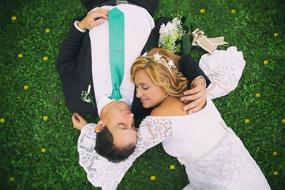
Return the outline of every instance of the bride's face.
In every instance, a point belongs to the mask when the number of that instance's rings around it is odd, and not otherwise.
[[[165,99],[166,95],[165,91],[160,87],[154,84],[148,75],[144,70],[139,70],[135,73],[135,77],[134,81],[136,86],[136,97],[140,99],[142,103],[144,108],[150,108],[155,106],[159,104]]]

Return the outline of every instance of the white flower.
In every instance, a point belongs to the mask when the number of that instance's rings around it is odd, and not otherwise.
[[[176,68],[175,64],[174,64],[173,60],[168,59],[168,62],[167,63],[170,68]]]
[[[171,73],[173,71],[171,70],[172,68],[176,69],[176,65],[174,64],[173,60],[169,59],[168,58],[166,62],[165,59],[161,59],[162,57],[158,52],[157,53],[153,55],[155,61],[161,64],[162,64],[168,68]]]
[[[161,55],[158,53],[157,52],[154,56],[154,60],[158,62],[160,62]]]
[[[161,47],[170,51],[174,52],[174,53],[180,50],[179,47],[176,46],[176,41],[181,39],[184,33],[184,32],[181,25],[181,21],[179,17],[175,17],[172,21],[167,23],[166,25],[164,24],[162,24],[159,31],[160,35],[159,40],[159,47]]]
[[[92,103],[93,106],[94,102],[92,98],[90,93],[91,87],[90,83],[88,86],[88,90],[86,91],[82,91],[81,94],[81,100],[84,102],[88,103]]]
[[[167,32],[166,29],[166,28],[165,24],[162,24],[159,31],[160,34],[163,34]]]

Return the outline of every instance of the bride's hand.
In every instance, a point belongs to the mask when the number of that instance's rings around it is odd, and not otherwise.
[[[184,92],[185,97],[184,95],[181,99],[181,101],[182,101],[186,104],[183,108],[184,110],[188,112],[188,114],[194,113],[199,111],[205,106],[206,102],[206,86],[204,78],[200,77],[198,78],[196,78],[192,83],[192,87],[191,89]]]
[[[81,130],[87,123],[87,121],[81,116],[77,113],[73,113],[72,117],[71,117],[73,125],[73,128],[75,128],[79,130]]]

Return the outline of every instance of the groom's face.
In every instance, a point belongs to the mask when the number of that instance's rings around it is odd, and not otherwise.
[[[137,136],[136,137],[137,132],[135,127],[134,126],[134,121],[133,114],[130,110],[128,105],[126,103],[122,102],[116,102],[108,111],[106,114],[106,117],[104,117],[104,121],[105,127],[108,127],[109,131],[112,133],[113,137],[113,142],[115,146],[119,148],[123,148],[129,145],[133,145],[136,144]]]

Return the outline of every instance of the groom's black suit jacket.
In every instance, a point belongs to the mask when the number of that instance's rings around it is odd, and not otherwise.
[[[94,92],[92,76],[92,70],[90,38],[88,32],[83,33],[77,30],[72,22],[72,25],[67,38],[64,41],[61,47],[57,61],[57,70],[61,79],[65,100],[67,107],[70,112],[77,112],[81,114],[87,114],[98,115],[96,107],[89,103],[83,102],[81,99],[81,92],[87,90],[89,84],[91,84],[91,96],[94,97]],[[202,76],[206,79],[207,85],[211,82],[199,67],[198,63],[194,62],[190,56],[182,56],[179,62],[179,66],[181,71],[188,79],[190,83],[198,76]],[[146,52],[152,48],[157,47],[159,36],[159,30],[162,23],[167,23],[167,19],[162,18],[158,20],[149,37],[147,42],[143,48],[142,53]],[[135,116],[136,127],[144,117],[150,114],[151,109],[145,109],[135,95],[132,107],[132,111]]]

